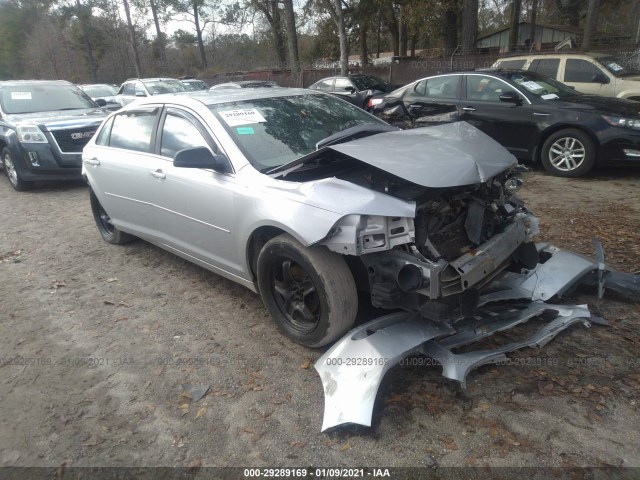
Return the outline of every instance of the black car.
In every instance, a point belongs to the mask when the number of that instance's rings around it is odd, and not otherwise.
[[[1,164],[13,188],[18,191],[25,190],[32,186],[33,181],[43,181],[81,179],[81,155],[83,148],[93,135],[104,118],[108,113],[76,86],[66,81],[0,81],[0,140]]]
[[[527,161],[540,161],[551,174],[567,177],[579,177],[598,165],[627,165],[640,162],[640,102],[583,94],[559,82],[531,71],[505,69],[501,70],[464,72],[438,75],[419,80],[385,96],[371,99],[370,106],[375,115],[396,125],[404,127],[417,127],[465,120],[498,141],[519,159]]]
[[[368,109],[368,103],[370,98],[381,94],[388,93],[394,90],[393,86],[387,82],[375,76],[363,74],[353,74],[353,75],[329,77],[320,80],[309,87],[311,89],[326,92],[337,96],[361,108]]]

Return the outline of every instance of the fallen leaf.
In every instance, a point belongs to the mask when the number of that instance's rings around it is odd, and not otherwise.
[[[189,403],[185,403],[180,405],[179,404],[179,409],[183,412],[183,416],[187,414],[190,410],[190,405]]]
[[[458,450],[458,447],[453,438],[448,436],[444,436],[446,437],[442,437],[439,439],[448,450]]]
[[[303,369],[308,369],[310,368],[311,364],[309,360],[307,360],[299,367]]]
[[[487,411],[490,409],[490,405],[486,402],[480,402],[478,406],[479,406],[480,409],[486,412]]]
[[[246,433],[254,433],[254,430],[248,427],[246,427],[242,430]]]
[[[128,317],[126,316],[122,316],[124,317],[120,317],[115,320],[115,322],[123,321],[128,320]]]
[[[205,415],[206,411],[207,411],[207,407],[206,406],[202,406],[198,411],[195,418],[197,419]]]
[[[340,449],[340,451],[347,451],[351,449],[349,442],[346,442]]]
[[[108,283],[112,283],[113,282],[118,281],[118,278],[114,277],[112,278],[110,278],[106,280]]]

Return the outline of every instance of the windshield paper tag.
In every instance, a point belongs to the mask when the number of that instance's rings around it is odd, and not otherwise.
[[[532,91],[537,90],[541,90],[544,88],[534,81],[527,81],[520,84],[529,90]]]
[[[617,72],[618,71],[623,70],[623,67],[616,63],[609,63],[608,66],[610,69]]]
[[[550,94],[541,95],[541,98],[545,100],[555,99],[559,98],[558,95],[552,93]]]
[[[241,125],[261,123],[266,122],[266,119],[255,109],[239,109],[237,110],[232,110],[219,112],[220,115],[228,125],[232,127]]]
[[[11,99],[14,100],[31,100],[32,96],[31,92],[11,92]]]

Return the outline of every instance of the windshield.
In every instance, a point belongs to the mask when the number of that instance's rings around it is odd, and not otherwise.
[[[603,57],[597,57],[597,61],[603,65],[609,72],[618,77],[629,75],[640,75],[640,71],[635,67],[631,65],[628,60],[624,60],[618,57],[612,56],[605,56]]]
[[[579,94],[576,90],[571,88],[566,85],[548,77],[532,72],[505,72],[502,76],[517,84],[527,92],[544,100],[550,100],[560,98],[565,98],[572,97]]]
[[[115,87],[108,85],[89,85],[81,87],[89,96],[93,98],[114,96],[117,94],[117,90]]]
[[[276,97],[209,105],[229,134],[255,168],[261,171],[266,171],[285,164],[314,151],[317,142],[345,129],[360,125],[370,124],[379,125],[385,123],[356,107],[333,97],[322,95],[300,95],[298,96]]]
[[[366,90],[374,88],[385,91],[390,91],[392,87],[388,83],[381,79],[374,76],[368,75],[359,75],[350,77],[350,78],[356,86],[359,91]]]
[[[21,85],[9,86],[0,89],[0,103],[2,107],[2,111],[7,114],[23,114],[50,111],[97,108],[97,105],[80,89],[71,85],[32,85],[25,84]]]
[[[176,93],[181,92],[188,91],[187,87],[180,81],[176,80],[162,80],[158,81],[144,81],[145,86],[151,95],[163,94],[168,93]]]

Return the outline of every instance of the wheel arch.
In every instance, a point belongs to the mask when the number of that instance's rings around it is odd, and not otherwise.
[[[594,133],[589,129],[581,125],[565,123],[557,124],[550,127],[541,134],[539,139],[535,146],[533,156],[533,163],[540,163],[543,146],[547,139],[552,135],[562,130],[572,129],[581,131],[587,135],[592,141],[596,149],[596,162],[599,157],[599,153],[601,146],[599,141]]]
[[[281,227],[270,225],[262,225],[264,226],[257,227],[250,235],[246,244],[246,260],[251,280],[254,284],[257,292],[259,290],[257,280],[257,260],[260,252],[266,243],[273,238],[285,233],[292,234]]]

